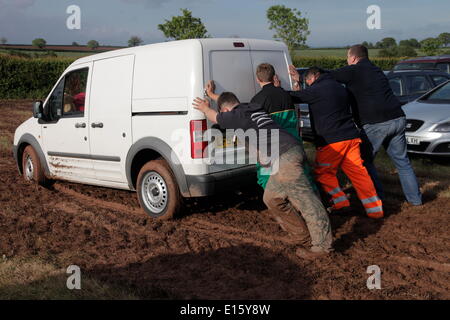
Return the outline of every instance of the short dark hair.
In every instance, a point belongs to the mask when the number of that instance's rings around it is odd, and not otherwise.
[[[324,70],[316,66],[312,66],[314,67],[311,67],[305,72],[304,77],[305,79],[312,76],[316,75],[320,75],[324,73]]]
[[[275,74],[275,70],[273,66],[271,64],[267,63],[263,63],[259,65],[258,66],[256,72],[257,78],[262,82],[272,82],[274,78]]]
[[[364,46],[364,45],[356,44],[358,45],[354,45],[349,48],[349,54],[358,58],[362,59],[366,58],[366,60],[369,56],[367,47]]]
[[[239,100],[234,93],[230,92],[223,92],[219,97],[217,103],[219,111],[220,111],[223,105],[228,104],[239,104],[240,102]]]

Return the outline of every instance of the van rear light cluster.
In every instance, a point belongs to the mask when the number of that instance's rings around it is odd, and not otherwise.
[[[191,146],[191,157],[194,159],[204,158],[204,152],[208,144],[208,141],[204,141],[204,133],[207,129],[207,120],[192,120],[190,123]]]

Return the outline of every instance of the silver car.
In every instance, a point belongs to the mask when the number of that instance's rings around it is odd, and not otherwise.
[[[406,114],[407,122],[406,135],[408,152],[440,156],[450,156],[450,80],[433,89],[418,99],[410,103],[403,106],[403,109]]]

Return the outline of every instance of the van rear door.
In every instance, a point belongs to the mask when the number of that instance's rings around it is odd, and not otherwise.
[[[215,46],[209,44],[208,49],[204,54],[208,56],[205,60],[205,80],[214,80],[216,87],[216,92],[221,93],[227,91],[234,92],[241,102],[249,102],[256,92],[250,49],[247,40],[236,39],[236,41],[230,40],[228,44],[222,41]],[[209,172],[215,172],[227,170],[243,166],[246,161],[247,157],[244,146],[236,147],[236,142],[231,138],[220,141],[216,141],[213,152],[215,161],[209,168]],[[217,108],[214,102],[212,107]]]

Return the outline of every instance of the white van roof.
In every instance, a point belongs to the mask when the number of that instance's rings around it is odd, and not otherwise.
[[[178,47],[177,49],[182,50],[187,47],[198,46],[199,42],[203,49],[208,49],[208,47],[215,48],[221,47],[226,48],[234,46],[234,43],[243,43],[245,47],[249,46],[253,50],[283,50],[287,51],[287,46],[282,42],[270,40],[251,39],[233,38],[207,38],[203,39],[195,39],[172,41],[128,48],[120,49],[83,57],[75,61],[72,65],[78,64],[125,55],[138,53],[142,53],[148,50],[151,50],[156,47],[169,47],[171,48]]]

